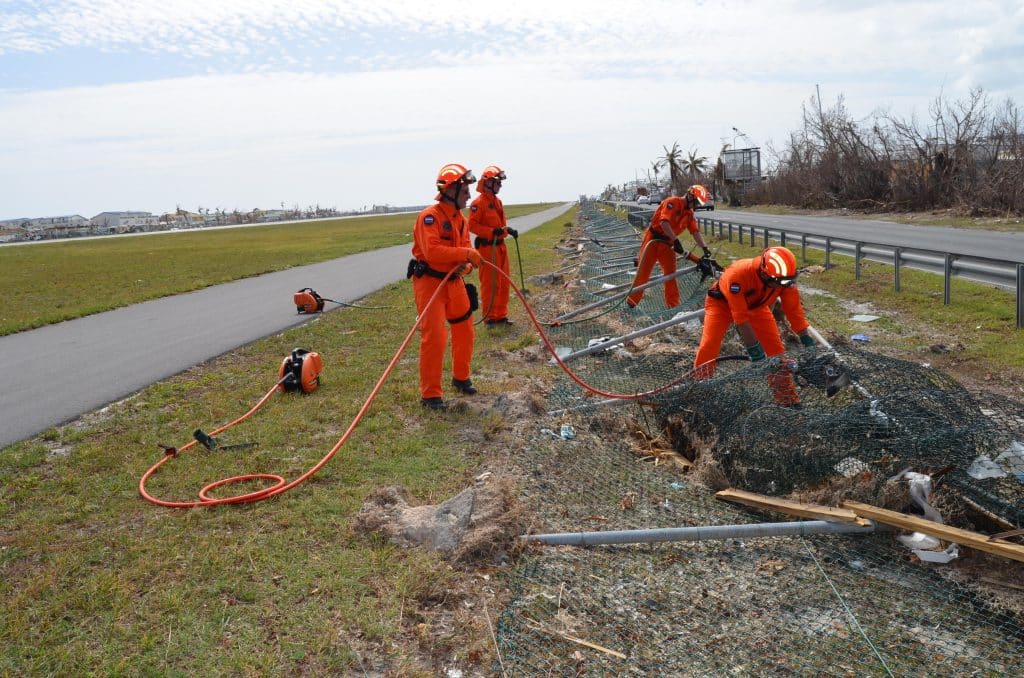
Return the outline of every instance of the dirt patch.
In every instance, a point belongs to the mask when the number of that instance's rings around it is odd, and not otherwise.
[[[442,553],[450,562],[465,565],[507,565],[519,547],[517,538],[525,528],[525,515],[514,494],[514,481],[486,473],[478,477],[474,485],[438,505],[417,505],[405,489],[399,486],[391,486],[378,489],[367,498],[353,523],[355,531],[365,533],[373,532],[381,534],[390,542],[405,548],[420,547]]]

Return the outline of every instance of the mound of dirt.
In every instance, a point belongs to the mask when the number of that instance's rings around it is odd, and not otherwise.
[[[507,564],[518,547],[517,537],[524,532],[526,523],[524,513],[515,497],[513,480],[507,478],[489,477],[440,504],[434,505],[416,505],[407,491],[401,486],[379,488],[367,498],[354,521],[354,528],[357,532],[381,534],[392,543],[406,548],[419,547],[443,553],[450,562],[460,564]]]

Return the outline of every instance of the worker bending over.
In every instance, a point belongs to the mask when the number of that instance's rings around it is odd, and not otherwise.
[[[706,379],[713,375],[724,337],[730,326],[734,324],[751,361],[756,362],[785,353],[785,348],[771,308],[777,299],[781,301],[783,311],[791,327],[805,347],[814,346],[814,341],[808,332],[810,326],[805,316],[795,282],[798,274],[795,256],[786,247],[768,247],[758,257],[738,260],[728,266],[707,293],[703,330],[695,361],[695,379]],[[767,376],[775,404],[788,407],[800,407],[790,366],[784,362],[777,371]]]

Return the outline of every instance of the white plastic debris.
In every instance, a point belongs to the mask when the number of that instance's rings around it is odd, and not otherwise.
[[[880,317],[876,315],[866,314],[859,314],[857,315],[851,316],[850,320],[857,322],[870,322],[878,319]]]
[[[881,423],[885,424],[889,424],[889,417],[879,406],[877,399],[872,399],[869,404],[869,415],[877,420]]]
[[[913,549],[914,554],[924,562],[938,563],[943,564],[951,561],[958,557],[958,548],[957,544],[953,543],[943,551],[917,549]]]
[[[901,535],[897,537],[899,541],[912,550],[928,550],[936,548],[940,545],[940,540],[925,534],[919,532],[915,532],[910,535]]]
[[[993,461],[1008,473],[1016,475],[1019,477],[1024,476],[1024,443],[1016,441],[1012,441],[1009,447],[995,458]]]
[[[981,454],[973,461],[967,470],[968,475],[977,480],[981,480],[993,478],[1001,478],[1006,476],[1007,474],[1002,467],[985,454]]]
[[[571,348],[567,347],[555,347],[555,353],[559,359],[564,359],[573,352]],[[553,356],[548,362],[551,365],[555,365],[558,363]]]
[[[602,344],[610,340],[612,338],[607,336],[595,338],[588,341],[587,348],[590,348],[597,345]],[[606,350],[610,350],[618,348],[624,348],[624,345],[622,343],[618,343],[608,347]]]
[[[569,424],[562,424],[560,430],[560,437],[566,440],[571,440],[575,438],[576,434],[574,428]]]
[[[889,482],[906,480],[911,498],[922,510],[926,519],[940,524],[944,522],[942,516],[929,503],[932,490],[932,480],[930,475],[920,473],[912,471],[909,468],[890,478]]]

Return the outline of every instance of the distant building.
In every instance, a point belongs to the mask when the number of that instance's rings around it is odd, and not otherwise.
[[[149,212],[131,211],[120,211],[116,212],[103,212],[96,215],[90,220],[93,227],[100,233],[118,234],[134,232],[142,232],[154,230],[158,227],[159,218]]]

